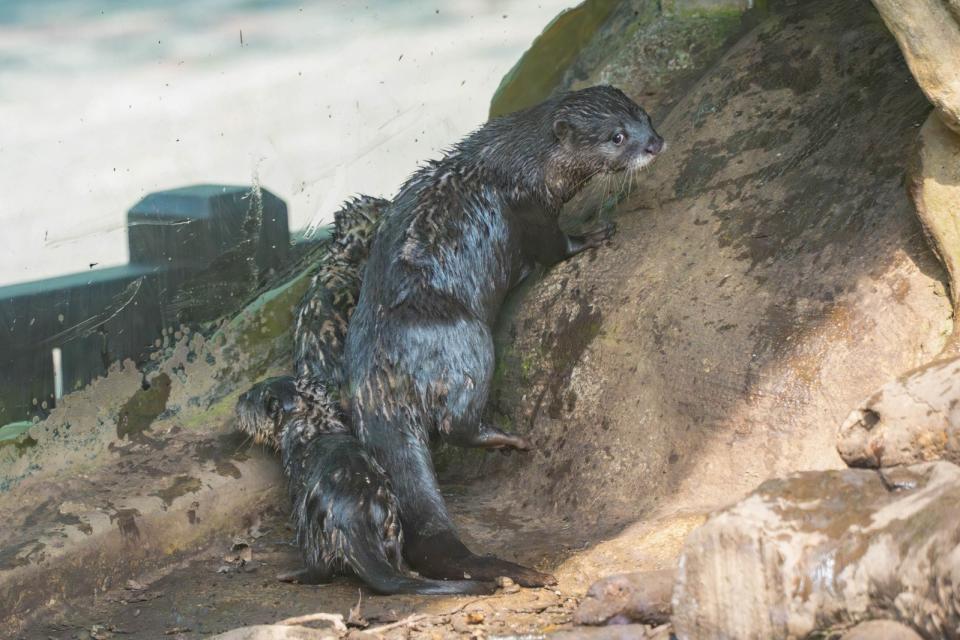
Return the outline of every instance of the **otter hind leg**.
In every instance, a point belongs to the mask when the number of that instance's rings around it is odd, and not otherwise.
[[[465,446],[476,448],[482,448],[500,450],[501,452],[520,451],[530,451],[532,448],[530,441],[523,437],[507,433],[496,427],[481,423],[477,431],[465,444]]]

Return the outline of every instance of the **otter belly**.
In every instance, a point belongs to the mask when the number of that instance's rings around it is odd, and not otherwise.
[[[394,423],[397,428],[422,430],[422,435],[449,435],[477,425],[487,400],[494,363],[494,351],[491,333],[485,322],[463,315],[436,319],[412,317],[402,309],[381,316],[377,346],[372,352],[370,365],[362,375],[354,378],[353,392],[360,405],[368,411],[383,412],[388,416],[404,414],[413,419]]]

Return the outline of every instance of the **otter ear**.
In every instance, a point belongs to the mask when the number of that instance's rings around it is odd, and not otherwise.
[[[564,141],[568,140],[572,132],[572,125],[566,120],[561,118],[554,121],[553,126],[553,132],[558,141],[564,142]]]

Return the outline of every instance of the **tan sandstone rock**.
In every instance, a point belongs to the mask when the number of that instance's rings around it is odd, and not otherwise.
[[[680,560],[678,578],[673,597],[673,624],[677,638],[704,640],[727,638],[766,640],[807,637],[811,632],[839,628],[874,618],[893,618],[918,630],[925,638],[960,638],[960,599],[954,587],[960,574],[960,468],[944,461],[885,471],[851,470],[799,473],[786,478],[767,481],[743,501],[714,515],[688,538]]]
[[[854,409],[838,431],[838,451],[848,465],[856,467],[888,467],[944,459],[960,464],[960,358],[951,358],[924,365],[885,385]]]
[[[642,625],[629,624],[627,625],[617,625],[601,627],[576,627],[572,629],[558,632],[547,636],[550,640],[643,640],[655,637],[648,634],[650,629]]]
[[[341,635],[328,630],[321,630],[300,626],[272,625],[255,625],[236,629],[215,636],[210,640],[334,640]]]
[[[920,635],[910,628],[897,622],[886,620],[873,620],[856,625],[842,636],[841,640],[922,640]]]
[[[593,584],[574,615],[574,623],[584,625],[623,624],[629,622],[640,622],[653,625],[659,625],[668,622],[670,617],[670,603],[676,572],[672,569],[666,570],[629,573],[606,577]]]
[[[960,274],[960,135],[946,127],[936,112],[932,112],[921,129],[913,160],[908,170],[909,190],[924,230],[934,250],[948,271],[955,310],[958,299],[958,278]],[[960,68],[960,57],[956,62]]]
[[[937,108],[951,128],[960,133],[960,0],[872,0],[897,41],[914,76],[928,98]]]

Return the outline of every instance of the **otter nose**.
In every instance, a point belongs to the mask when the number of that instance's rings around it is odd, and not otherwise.
[[[644,148],[645,152],[654,155],[658,154],[663,149],[664,143],[663,139],[657,135],[652,135],[648,140]]]

